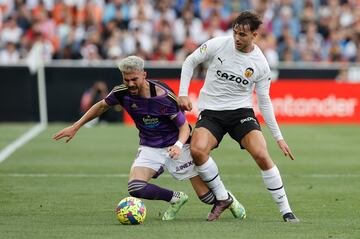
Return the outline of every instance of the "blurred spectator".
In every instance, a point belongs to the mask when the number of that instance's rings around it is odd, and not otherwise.
[[[201,0],[175,0],[175,4],[174,7],[176,11],[178,16],[181,16],[184,9],[191,9],[196,17],[200,18]]]
[[[322,49],[322,54],[323,60],[331,62],[341,61],[343,60],[342,57],[341,48],[340,44],[342,32],[340,31],[335,30],[331,30],[330,33],[329,37],[324,45]]]
[[[121,19],[121,22],[123,22],[125,27],[127,25],[130,19],[129,13],[130,14],[129,6],[126,2],[126,0],[115,0],[113,1],[109,0],[105,0],[106,3],[104,8],[103,21],[104,25],[110,21],[117,19]]]
[[[204,30],[206,31],[207,35],[208,38],[219,37],[217,36],[222,36],[225,34],[225,30],[227,30],[227,25],[228,27],[229,22],[223,20],[218,12],[214,11],[204,23]]]
[[[164,38],[166,39],[162,39],[157,46],[157,48],[153,54],[151,58],[151,60],[158,61],[173,61],[176,59],[174,54],[173,51],[173,40],[170,38]]]
[[[29,48],[30,46],[29,50],[39,42],[40,42],[42,46],[41,49],[41,54],[40,52],[43,61],[45,62],[49,62],[51,61],[53,57],[54,51],[53,45],[51,43],[41,32],[37,31],[33,33],[30,43]]]
[[[181,49],[179,49],[176,55],[176,60],[182,62],[186,59],[186,57],[192,53],[197,47],[197,44],[189,37],[185,39],[183,46]]]
[[[150,0],[133,0],[132,2],[131,0],[130,11],[130,19],[135,19],[141,17],[145,19],[149,20],[153,19],[154,14],[154,10],[153,5],[152,5]]]
[[[279,62],[279,56],[277,51],[276,38],[271,34],[262,34],[258,37],[259,39],[257,45],[260,47],[264,54],[268,62],[270,67],[272,67],[277,66],[277,65]]]
[[[133,16],[136,16],[130,20],[129,27],[130,30],[135,30],[135,29],[139,30],[143,33],[150,36],[153,32],[153,25],[150,19],[152,18],[148,18],[146,13],[145,6],[138,6],[136,9],[137,13]]]
[[[315,12],[315,8],[313,2],[309,0],[306,0],[304,6],[304,8],[300,16],[301,27],[301,31],[306,31],[307,27],[307,26],[309,23],[313,23],[317,21],[317,17]]]
[[[282,29],[287,28],[289,29],[292,36],[296,39],[298,36],[300,32],[300,26],[299,19],[295,17],[294,17],[292,8],[289,6],[285,5],[280,8],[280,15],[275,17],[274,22],[273,20],[272,30],[275,36],[278,38],[280,37]]]
[[[91,106],[104,98],[108,95],[108,88],[105,82],[101,81],[97,81],[88,89],[84,92],[81,98],[80,109],[81,114],[83,114],[91,108]]]
[[[170,23],[172,23],[175,21],[176,17],[176,11],[172,8],[171,7],[171,0],[157,0],[156,2],[154,16],[153,21],[155,25],[157,25],[159,21],[164,20]]]
[[[0,6],[0,32],[2,30],[3,20],[2,8]]]
[[[343,66],[339,71],[338,75],[336,77],[336,81],[341,82],[347,82],[348,80],[348,66]]]
[[[269,0],[259,0],[257,1],[253,1],[253,7],[256,13],[263,17],[263,24],[259,27],[262,27],[259,29],[267,33],[272,33],[272,20],[274,17],[274,7],[275,5]]]
[[[122,50],[120,46],[121,32],[115,30],[112,35],[108,40],[105,47],[107,58],[109,58],[113,60],[116,60],[121,58],[123,54]]]
[[[7,42],[6,45],[5,49],[1,50],[0,53],[0,64],[13,64],[18,62],[20,58],[20,56],[18,51],[16,48],[16,44],[13,42]]]
[[[277,49],[279,56],[280,61],[291,61],[289,62],[297,61],[301,59],[299,50],[298,45],[295,38],[291,35],[289,28],[285,27],[282,31],[282,35],[278,38],[278,49]]]
[[[23,33],[27,31],[30,27],[31,28],[32,21],[31,14],[30,10],[24,5],[22,5],[18,7],[18,13],[16,18],[17,24],[22,30]]]
[[[201,17],[204,21],[208,21],[209,20],[211,16],[215,14],[221,18],[221,20],[228,21],[231,15],[231,6],[228,1],[220,0],[204,0],[202,1],[201,2]]]
[[[84,92],[81,98],[80,105],[80,112],[81,116],[94,105],[94,104],[103,99],[108,95],[108,88],[107,84],[103,81],[97,81],[88,89]],[[104,121],[106,122],[113,121],[113,115],[112,117],[113,112],[114,111],[110,110],[99,117],[87,123],[86,127],[90,127],[94,125],[99,122]]]
[[[322,36],[324,40],[327,40],[329,36],[330,31],[331,19],[331,12],[329,8],[327,7],[321,7],[319,11],[318,30],[318,34],[319,32]]]
[[[100,60],[101,58],[99,51],[99,49],[96,44],[92,43],[89,41],[84,41],[83,47],[82,45],[80,52],[82,57],[82,59],[90,61],[96,60]]]
[[[4,23],[1,33],[1,42],[3,43],[10,42],[19,43],[23,32],[22,31],[22,30],[17,24],[15,17],[9,17]]]
[[[320,59],[320,54],[319,49],[321,48],[322,42],[322,38],[321,34],[318,33],[317,29],[317,25],[313,22],[309,22],[306,27],[305,32],[305,33],[300,34],[299,39],[299,51],[300,51],[302,55],[302,59],[307,59],[307,61],[319,61]]]
[[[194,16],[193,12],[189,9],[184,8],[182,12],[182,16],[175,21],[173,31],[176,46],[181,46],[185,43],[184,42],[187,37],[191,37],[198,45],[207,40],[209,38],[204,34],[202,21],[198,18]]]

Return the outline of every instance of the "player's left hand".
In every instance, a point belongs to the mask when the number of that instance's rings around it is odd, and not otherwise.
[[[280,139],[282,140],[278,140],[277,142],[280,148],[283,152],[285,156],[288,156],[292,159],[290,160],[295,160],[295,158],[286,142],[284,141],[286,140]]]
[[[178,159],[181,153],[181,151],[180,147],[176,146],[178,145],[172,145],[174,146],[170,146],[168,149],[169,155],[171,158],[175,160]]]
[[[62,130],[61,130],[55,134],[54,134],[52,138],[55,140],[58,140],[64,138],[64,137],[68,139],[66,139],[66,143],[67,143],[74,137],[78,130],[78,128],[73,125],[68,127],[67,127]]]

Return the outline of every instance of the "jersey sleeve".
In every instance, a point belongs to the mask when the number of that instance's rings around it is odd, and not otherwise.
[[[184,112],[182,112],[178,106],[177,102],[177,98],[175,94],[171,91],[169,90],[167,95],[167,99],[169,103],[169,105],[171,105],[167,110],[166,115],[170,116],[169,117],[174,123],[178,128],[182,126],[185,123],[186,119]]]
[[[269,128],[270,131],[275,139],[278,140],[283,139],[281,132],[276,120],[274,112],[269,93],[271,80],[270,74],[271,73],[267,74],[256,83],[256,93],[258,101],[258,105],[266,124]]]
[[[109,106],[113,106],[118,104],[122,105],[123,103],[123,97],[127,94],[128,90],[126,86],[122,84],[123,85],[115,86],[109,94],[105,97],[105,101]]]
[[[179,96],[187,96],[188,94],[188,90],[193,73],[193,72],[197,65],[210,59],[213,57],[217,49],[218,44],[216,44],[216,37],[215,39],[211,39],[204,43],[191,54],[186,58],[182,66],[181,74],[181,78],[179,92]]]
[[[184,112],[180,111],[175,114],[171,115],[170,118],[179,129],[184,123],[185,123],[186,119]]]

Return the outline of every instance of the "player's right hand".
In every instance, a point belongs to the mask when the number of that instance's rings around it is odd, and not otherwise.
[[[291,150],[285,141],[286,140],[280,139],[282,140],[278,140],[277,142],[280,148],[283,152],[285,156],[288,156],[292,159],[290,160],[295,160],[295,158],[291,151]]]
[[[66,142],[67,143],[74,137],[78,130],[77,128],[73,126],[68,126],[70,127],[67,127],[62,130],[61,130],[55,134],[54,134],[52,138],[55,140],[57,140],[61,139],[65,137],[67,137]]]
[[[170,157],[175,160],[179,158],[182,151],[180,147],[176,145],[172,145],[174,146],[171,146],[168,148],[168,152]]]
[[[191,111],[192,109],[192,104],[188,96],[179,96],[178,99],[178,103],[180,107],[182,110]]]

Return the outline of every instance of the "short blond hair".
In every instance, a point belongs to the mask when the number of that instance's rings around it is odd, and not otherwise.
[[[130,72],[139,71],[139,72],[144,71],[144,60],[141,58],[137,56],[129,56],[123,59],[118,63],[118,67],[121,72],[126,73]]]

